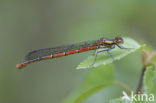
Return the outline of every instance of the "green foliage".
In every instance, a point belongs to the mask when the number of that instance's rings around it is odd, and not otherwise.
[[[144,78],[144,82],[145,90],[147,93],[151,93],[155,95],[156,97],[156,67],[152,66],[151,66],[147,68]]]
[[[105,88],[112,85],[112,83],[109,83],[105,84],[99,85],[83,93],[76,99],[74,103],[81,103],[83,101],[91,95],[103,88]]]
[[[144,81],[145,91],[144,91],[147,95],[148,93],[148,97],[150,94],[154,95],[155,98],[156,94],[156,67],[152,66],[149,66],[149,68],[148,66],[144,77]],[[133,101],[133,102],[129,100],[123,100],[120,98],[116,99],[110,100],[110,103],[148,103],[144,101]],[[150,101],[149,103],[156,103],[151,101]]]
[[[115,60],[119,60],[129,54],[133,52],[134,52],[141,47],[137,42],[130,38],[123,38],[124,40],[124,44],[122,46],[126,48],[130,48],[128,49],[121,49],[117,47],[113,50],[111,51],[110,51],[114,59]],[[97,58],[96,61],[96,63],[91,67],[96,67],[100,65],[105,65],[113,62],[113,59],[110,57],[111,56],[106,53],[108,52],[101,52],[103,53],[99,53]],[[81,63],[80,64],[77,68],[78,69],[80,69],[89,68],[92,63],[93,63],[95,56],[90,56],[90,57]]]
[[[95,93],[103,89],[104,88],[111,86],[115,81],[114,71],[113,68],[115,66],[111,65],[108,65],[104,66],[100,66],[95,69],[93,69],[89,70],[82,84],[78,89],[76,92],[72,93],[72,95],[68,97],[65,101],[65,103],[73,103],[74,100],[76,103],[80,103],[80,102],[85,100],[90,96]]]
[[[108,100],[104,101],[104,100],[101,102],[106,103],[110,102],[108,103],[145,103],[143,102],[133,101],[133,102],[129,100],[121,99],[122,95],[122,91],[124,91],[129,95],[127,96],[131,96],[130,92],[135,90],[131,90],[128,86],[121,82],[119,82],[115,75],[114,67],[112,62],[113,62],[112,58],[108,55],[103,55],[103,53],[100,53],[95,64],[93,69],[88,69],[89,71],[86,75],[86,77],[83,82],[79,89],[68,98],[66,99],[66,103],[90,103],[90,101],[89,100],[95,96],[98,98],[96,95],[98,93],[101,95],[105,95],[99,93],[104,90],[106,88],[111,88],[112,86],[119,87],[120,87],[120,94],[113,92],[115,91],[111,90],[109,91],[114,93],[111,94],[112,97]],[[141,53],[145,46],[144,45],[140,46],[137,42],[132,39],[128,38],[124,38],[124,40],[125,42],[123,46],[126,48],[132,48],[130,49],[123,50],[119,48],[115,48],[115,49],[111,51],[111,53],[113,56],[115,60],[119,60],[129,54],[136,51],[141,51]],[[152,94],[156,95],[156,68],[153,66],[148,66],[144,77],[144,85],[143,85],[145,88],[144,92],[149,94],[150,93],[154,93]],[[93,62],[94,58],[94,56],[90,56],[90,57],[80,64],[77,68],[78,69],[88,68],[88,64],[89,65]],[[93,99],[92,102],[101,103],[100,101]],[[114,97],[112,96],[115,95],[115,94],[119,95]],[[136,95],[137,98],[140,95]],[[113,98],[118,98],[116,99]]]

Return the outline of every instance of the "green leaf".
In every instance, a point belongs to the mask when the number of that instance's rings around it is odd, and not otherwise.
[[[147,98],[151,100],[152,101],[149,101],[150,102],[142,101],[133,101],[133,102],[129,100],[123,100],[120,98],[111,100],[110,103],[155,103],[155,101],[153,101],[152,100],[152,99],[149,98],[151,97],[150,93],[151,94],[155,97],[156,97],[156,67],[154,66],[150,66],[149,68],[148,66],[144,76],[144,80],[145,94],[149,95],[148,96]],[[141,93],[139,97],[141,97],[142,94]],[[136,98],[138,98],[137,95]],[[131,98],[131,95],[130,96]]]
[[[145,73],[144,80],[145,92],[147,92],[149,94],[154,94],[156,98],[156,67],[155,66],[151,66],[149,67],[148,67]]]
[[[84,80],[83,87],[86,89],[92,88],[98,85],[105,83],[110,83],[111,81],[111,83],[115,81],[115,77],[114,68],[113,70],[114,66],[112,65],[108,65],[106,66],[100,66],[95,69],[93,69],[89,70],[87,74],[86,73],[86,78]]]
[[[73,103],[81,103],[82,101],[86,101],[84,100],[90,99],[90,97],[103,89],[108,87],[111,86],[117,86],[123,89],[128,93],[130,92],[128,91],[132,91],[123,84],[119,82],[116,82],[114,74],[113,65],[109,64],[111,65],[101,66],[100,66],[95,69],[90,69],[88,72],[88,74],[86,74],[86,79],[84,81],[82,89],[81,87],[80,90],[81,91],[77,97],[75,98],[75,102]],[[111,92],[110,90],[109,92]],[[114,92],[113,94],[115,94]]]
[[[110,52],[112,55],[114,59],[114,60],[118,60],[133,52],[134,52],[140,48],[142,47],[134,40],[130,38],[123,38],[124,40],[124,44],[121,45],[126,48],[131,48],[129,49],[121,49],[116,46],[116,47],[115,49],[110,51]],[[101,52],[103,53],[99,53],[95,63],[92,67],[96,67],[101,65],[105,65],[113,62],[112,56],[111,58],[110,55],[107,54],[107,52]],[[78,65],[77,69],[91,68],[90,67],[90,65],[93,63],[95,56],[89,56],[89,57]],[[99,48],[98,52],[100,50]]]
[[[90,96],[94,94],[101,89],[111,86],[115,85],[116,86],[122,87],[124,89],[128,92],[132,91],[123,84],[119,82],[111,82],[113,83],[108,83],[95,86],[97,87],[92,88],[87,91],[83,93],[76,99],[74,103],[80,103],[86,99]]]
[[[105,88],[112,85],[112,83],[109,83],[105,84],[99,85],[83,93],[76,99],[74,103],[80,103],[90,96],[91,95],[100,90],[101,89]]]
[[[81,84],[80,86],[79,84],[79,88],[76,89],[78,90],[76,90],[64,100],[64,103],[72,103],[76,100],[77,101],[80,101],[82,99],[87,99],[87,96],[88,98],[91,94],[92,95],[99,90],[106,87],[110,84],[111,84],[115,81],[114,70],[113,68],[115,67],[112,65],[107,65],[105,66],[100,66],[95,69],[93,69],[87,70],[86,76]],[[97,88],[96,89],[92,90],[93,88]],[[75,99],[79,99],[77,100]],[[105,85],[107,86],[104,86]],[[88,93],[85,93],[86,92]]]

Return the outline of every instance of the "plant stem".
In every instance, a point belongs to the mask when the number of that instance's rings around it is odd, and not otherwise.
[[[146,70],[146,66],[144,66],[142,70],[142,71],[139,82],[136,92],[137,93],[139,94],[142,93],[143,80],[144,75]]]

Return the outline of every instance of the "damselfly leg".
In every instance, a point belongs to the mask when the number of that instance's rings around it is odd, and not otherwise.
[[[115,44],[121,49],[134,49],[132,48],[126,48],[118,44]]]
[[[110,52],[108,52],[116,47],[114,46],[112,47],[107,49],[103,49],[99,51],[96,51],[95,53],[95,57],[93,62],[90,66],[89,64],[89,67],[93,67],[94,63],[95,64],[98,54],[103,52],[106,51],[107,51],[107,53],[112,57],[113,61],[114,59]]]
[[[107,51],[108,55],[110,55],[110,56],[113,60],[114,61],[115,60],[111,53],[110,52],[111,50],[115,48],[115,44],[113,47],[107,49],[103,49],[99,51],[96,51],[95,57],[93,63],[88,67],[93,67],[94,63],[95,64],[98,54],[102,52]],[[134,49],[132,48],[126,48],[120,45],[116,44],[120,49]]]

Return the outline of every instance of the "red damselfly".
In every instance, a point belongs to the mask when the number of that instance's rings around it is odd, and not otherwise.
[[[119,47],[121,49],[127,49],[119,45],[123,43],[123,39],[122,38],[118,36],[119,37],[115,37],[115,39],[110,39],[100,38],[99,40],[95,40],[91,41],[83,42],[75,44],[63,46],[48,48],[41,49],[35,50],[32,51],[28,53],[25,57],[25,61],[20,64],[17,64],[16,67],[20,69],[26,66],[27,65],[37,61],[45,60],[59,57],[64,56],[70,55],[72,54],[79,53],[91,50],[101,49],[101,50],[96,52],[95,58],[92,65],[95,63],[98,53],[100,53],[106,51],[107,51],[108,54],[113,58],[109,51],[115,48],[115,46]]]

